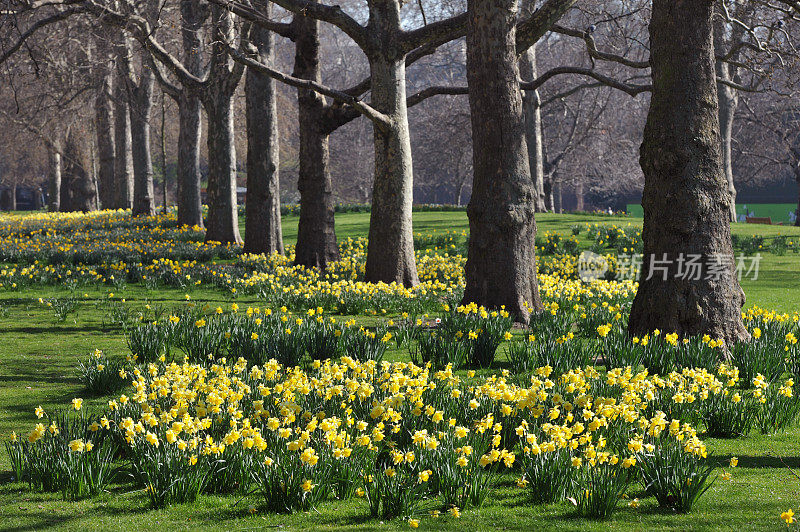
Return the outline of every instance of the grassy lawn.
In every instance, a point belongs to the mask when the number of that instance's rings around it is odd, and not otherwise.
[[[643,498],[639,508],[622,507],[608,523],[576,518],[571,504],[534,505],[527,502],[525,492],[515,486],[516,473],[501,475],[483,508],[465,512],[460,520],[450,517],[424,518],[421,527],[430,529],[521,530],[779,530],[784,526],[777,516],[784,510],[800,506],[800,481],[787,469],[800,470],[800,431],[797,427],[770,437],[756,434],[737,440],[706,439],[710,453],[724,464],[732,455],[740,458],[731,480],[718,479],[709,492],[687,516],[659,511],[653,498]],[[88,295],[64,323],[57,323],[51,310],[39,304],[37,299],[68,295],[65,289],[47,287],[35,290],[0,293],[0,440],[5,440],[12,430],[26,434],[34,424],[33,409],[40,405],[49,410],[66,405],[73,397],[84,397],[88,406],[101,407],[108,398],[85,396],[75,368],[90,350],[100,349],[113,356],[123,357],[127,350],[122,331],[109,320],[108,288],[83,289]],[[65,530],[252,530],[270,528],[305,529],[357,529],[362,530],[409,529],[404,521],[381,522],[370,518],[365,501],[327,501],[310,512],[291,515],[271,514],[258,509],[259,499],[254,495],[242,498],[203,496],[194,504],[174,506],[163,510],[151,510],[143,493],[124,481],[114,485],[111,492],[97,498],[71,503],[62,501],[59,495],[30,492],[22,484],[11,481],[8,456],[0,449],[0,531],[42,530],[50,527]],[[750,304],[788,312],[800,309],[800,255],[775,256],[770,254],[765,256],[758,279],[742,282]],[[136,309],[148,303],[176,307],[186,303],[184,291],[166,289],[154,293],[132,285],[114,294]],[[465,212],[427,212],[414,214],[414,233],[468,230]],[[553,231],[567,235],[572,225],[590,223],[635,225],[636,219],[546,214],[537,216],[540,232]],[[337,235],[340,239],[367,235],[369,213],[337,215]],[[800,228],[735,224],[732,232],[743,235],[800,235]],[[196,289],[190,292],[192,302],[227,305],[232,299],[215,289]],[[286,243],[295,243],[297,216],[289,216],[283,222]],[[408,360],[407,351],[394,351],[388,358]],[[259,304],[254,298],[238,298],[238,305]]]

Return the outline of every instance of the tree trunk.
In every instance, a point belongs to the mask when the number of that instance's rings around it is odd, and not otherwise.
[[[241,239],[239,231],[236,189],[237,185],[236,156],[235,152],[233,99],[232,95],[222,90],[215,90],[204,100],[208,122],[208,153],[209,171],[207,192],[208,206],[208,215],[206,237],[206,242],[213,241],[224,243],[240,243]]]
[[[17,211],[17,198],[16,200],[18,184],[14,180],[8,188],[9,200],[8,206],[10,211]]]
[[[108,58],[106,52],[100,54],[100,60],[107,62],[99,66],[96,78],[95,112],[95,126],[98,157],[98,189],[101,206],[106,209],[115,207],[115,156],[114,133],[114,122],[112,110],[112,71],[107,63]]]
[[[584,190],[584,186],[583,182],[579,181],[575,183],[576,206],[576,211],[581,212],[585,212],[585,206],[584,199],[585,201]]]
[[[736,191],[733,172],[732,149],[733,125],[738,104],[738,91],[723,83],[717,82],[717,88],[719,107],[718,115],[720,126],[720,136],[723,170],[730,196],[730,202],[729,209],[731,222],[737,222],[736,203]],[[714,46],[717,53],[722,54],[725,49],[726,24],[722,13],[716,13],[714,20]],[[730,82],[734,80],[736,68],[725,61],[715,61],[715,68],[717,79]]]
[[[62,206],[65,202],[63,191],[66,191],[68,200],[66,210],[87,212],[96,209],[96,189],[94,181],[88,169],[89,165],[86,154],[85,139],[78,134],[74,129],[70,129],[65,145],[63,178],[62,187]]]
[[[299,155],[298,188],[300,195],[300,214],[297,243],[295,249],[295,264],[325,270],[329,264],[339,260],[340,256],[335,230],[335,209],[329,165],[329,132],[323,130],[323,115],[326,105],[325,98],[312,90],[298,89]],[[296,33],[294,75],[300,78],[321,82],[321,73],[319,59],[319,22],[309,17],[295,17],[294,23]]]
[[[794,225],[800,227],[800,175],[798,175],[796,179],[796,180],[798,187],[798,200],[797,207],[795,215],[795,221]]]
[[[161,103],[160,143],[162,177],[162,214],[166,215],[168,211],[168,182],[167,178],[166,145],[166,94],[162,92]]]
[[[132,216],[151,216],[155,214],[155,207],[150,130],[150,119],[152,107],[153,88],[155,80],[154,75],[150,69],[143,65],[138,85],[133,92],[130,109],[131,121],[132,147],[134,174],[134,188]]]
[[[177,176],[177,196],[178,224],[203,227],[201,195],[200,157],[201,123],[201,102],[199,97],[184,88],[177,99],[179,120]],[[202,58],[200,52],[203,45],[201,28],[207,16],[207,9],[197,0],[181,0],[181,9],[183,52],[183,62],[189,72],[199,77],[203,75]]]
[[[62,169],[61,154],[57,148],[52,148],[48,150],[49,166],[48,199],[48,210],[51,212],[58,212],[60,209],[60,202],[62,174]]]
[[[544,176],[544,196],[545,212],[556,212],[555,206],[553,178],[552,173],[546,172]]]
[[[733,172],[732,149],[733,126],[736,110],[738,106],[738,94],[736,90],[726,85],[718,84],[719,106],[720,138],[722,157],[723,171],[730,200],[728,208],[729,212],[729,220],[733,222],[737,222],[736,203],[736,191]],[[728,70],[718,66],[718,70]]]
[[[114,134],[115,146],[115,162],[114,173],[115,185],[114,189],[115,199],[113,206],[117,208],[128,209],[132,207],[133,199],[133,166],[131,126],[127,91],[124,85],[125,81],[122,76],[118,76],[115,90],[114,109],[115,130]]]
[[[414,254],[412,224],[413,176],[410,137],[407,115],[405,85],[405,58],[371,57],[370,61],[372,78],[372,107],[390,117],[391,123],[386,126],[374,124],[374,161],[375,167],[365,280],[369,282],[396,282],[408,287],[419,283]]]
[[[526,91],[523,95],[523,107],[525,119],[525,137],[527,145],[530,170],[535,188],[535,208],[538,213],[547,211],[545,196],[543,149],[543,135],[541,111],[540,107],[541,103],[539,92],[535,91]],[[523,81],[533,81],[537,76],[537,71],[535,45],[520,56],[519,62],[520,76]]]
[[[201,103],[199,98],[187,94],[183,91],[178,100],[179,127],[178,140],[177,183],[178,225],[198,226],[202,228],[203,224],[201,196],[200,161],[200,142],[202,129],[201,118]]]
[[[244,252],[260,254],[284,253],[281,222],[279,174],[279,135],[278,130],[275,81],[267,75],[248,68],[246,76],[246,120],[248,147],[247,152],[247,193],[246,198]],[[250,41],[258,51],[258,60],[263,64],[272,65],[274,61],[274,37],[271,31],[255,26],[250,30]],[[270,4],[265,2],[268,14]]]
[[[730,232],[729,196],[723,170],[720,141],[712,25],[713,0],[654,0],[650,30],[653,91],[641,149],[641,164],[645,178],[643,198],[644,218],[644,257],[639,286],[629,318],[629,334],[642,335],[657,329],[685,336],[705,333],[725,340],[729,347],[732,342],[748,339],[749,335],[742,322],[741,311],[745,298],[736,278]],[[681,271],[681,261],[697,257],[704,269],[698,277]]]
[[[542,307],[538,289],[535,250],[536,225],[534,216],[536,191],[531,175],[525,138],[525,120],[521,95],[518,84],[519,74],[515,40],[517,0],[468,0],[468,10],[471,14],[467,30],[467,75],[473,139],[473,180],[472,195],[467,208],[470,230],[464,303],[474,302],[490,308],[504,307],[520,321],[528,322],[531,310],[538,312]]]

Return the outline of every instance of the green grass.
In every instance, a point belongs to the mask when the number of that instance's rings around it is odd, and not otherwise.
[[[652,498],[643,498],[638,510],[624,506],[606,523],[576,518],[569,502],[540,506],[530,504],[523,491],[514,485],[514,474],[503,475],[483,508],[465,512],[461,519],[423,517],[421,529],[530,530],[779,530],[784,526],[778,516],[783,510],[800,506],[800,483],[787,468],[800,469],[800,430],[796,427],[775,436],[752,435],[738,440],[708,439],[708,449],[724,463],[733,455],[741,459],[731,481],[719,480],[688,516],[658,511]],[[125,482],[114,485],[110,494],[74,503],[63,502],[58,495],[30,492],[20,483],[10,482],[8,456],[0,449],[0,531],[42,530],[48,528],[63,530],[251,530],[269,528],[308,529],[357,529],[362,530],[409,529],[404,521],[383,522],[369,518],[365,501],[327,501],[311,512],[292,515],[275,515],[258,510],[259,500],[254,495],[243,498],[202,496],[196,504],[175,506],[161,510],[149,510],[145,495]],[[40,404],[47,410],[62,407],[74,397],[86,398],[86,406],[100,408],[107,399],[86,397],[74,368],[95,347],[112,356],[123,356],[127,351],[121,329],[108,324],[107,289],[82,290],[90,295],[64,323],[56,323],[52,311],[36,302],[39,297],[66,297],[67,291],[50,287],[22,292],[0,292],[0,439],[5,439],[13,429],[26,434],[34,425],[33,409]],[[792,254],[782,257],[766,255],[759,280],[743,283],[749,302],[789,312],[800,308],[800,257]],[[185,291],[165,290],[150,294],[141,287],[130,286],[114,293],[136,309],[147,303],[177,306],[185,303]],[[464,230],[468,227],[464,212],[439,213],[414,213],[415,232]],[[628,224],[634,219],[563,215],[539,215],[539,230],[568,234],[572,225],[588,222]],[[350,214],[337,216],[338,238],[365,236],[369,214]],[[189,292],[193,301],[220,305],[232,301],[217,290],[197,289]],[[800,235],[800,229],[746,226],[747,233],[769,234],[777,230]],[[291,244],[296,235],[296,216],[283,219],[286,241]],[[407,359],[407,353],[394,350],[388,358]],[[239,298],[240,306],[256,302],[251,298]]]

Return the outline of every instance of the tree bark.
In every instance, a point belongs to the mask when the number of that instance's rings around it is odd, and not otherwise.
[[[150,68],[145,65],[144,60],[138,82],[135,86],[128,86],[131,94],[130,103],[132,150],[134,174],[134,188],[132,212],[132,216],[151,216],[155,214],[155,206],[151,144],[150,118],[152,109],[152,101],[155,78]],[[131,80],[128,85],[132,85]]]
[[[543,156],[543,136],[541,110],[541,100],[538,90],[533,91],[526,91],[523,95],[523,107],[525,119],[525,138],[527,143],[529,166],[535,189],[535,207],[537,212],[546,212],[544,165]],[[535,45],[520,56],[519,62],[520,76],[523,81],[532,81],[538,76],[537,71]]]
[[[114,102],[114,117],[115,129],[114,133],[115,147],[115,156],[114,177],[115,181],[114,194],[115,201],[113,205],[115,208],[130,209],[133,203],[133,165],[131,127],[127,90],[125,86],[125,80],[118,74],[116,82]]]
[[[365,269],[365,280],[369,282],[394,282],[407,286],[413,286],[419,283],[414,254],[412,224],[413,180],[412,159],[406,100],[405,57],[394,43],[401,27],[399,0],[384,0],[370,4],[369,26],[374,28],[375,34],[382,46],[372,49],[368,55],[372,80],[371,106],[388,118],[388,123],[373,122],[374,140],[374,163],[375,167],[367,258]]]
[[[10,211],[17,211],[17,198],[16,200],[18,186],[16,181],[12,182],[8,189],[9,199],[9,203],[8,203]]]
[[[723,171],[730,200],[728,208],[729,212],[729,221],[737,222],[736,203],[736,192],[733,169],[732,150],[733,127],[736,110],[738,106],[738,92],[734,89],[718,82],[717,87],[719,99],[720,142],[721,146]],[[729,80],[727,65],[723,65],[718,60],[717,75]]]
[[[206,242],[213,241],[224,243],[241,243],[238,220],[237,197],[236,193],[237,183],[236,155],[234,129],[234,103],[233,96],[241,74],[241,69],[237,73],[227,49],[227,43],[233,41],[234,37],[232,15],[222,7],[214,5],[211,10],[214,31],[209,80],[205,83],[202,98],[208,121],[208,148],[209,170],[207,193],[208,211]]]
[[[94,181],[88,169],[89,165],[86,154],[85,139],[79,136],[75,129],[71,128],[67,135],[64,152],[64,167],[62,181],[62,194],[61,198],[62,206],[66,203],[67,207],[61,210],[88,212],[96,209],[96,196],[97,192]]]
[[[553,189],[554,189],[553,183],[552,174],[546,171],[544,178],[544,182],[543,186],[544,192],[544,196],[545,212],[556,212],[555,206],[555,202]]]
[[[98,59],[101,63],[97,66],[95,76],[96,82],[95,107],[95,126],[98,157],[98,189],[101,206],[106,209],[115,207],[115,156],[114,133],[114,121],[112,109],[112,67],[104,35],[98,39]]]
[[[795,215],[796,215],[794,225],[800,227],[800,175],[797,175],[796,180],[798,187],[798,200],[797,207]]]
[[[585,204],[584,199],[585,201],[584,190],[584,185],[582,181],[578,181],[575,185],[576,205],[576,212],[585,212]]]
[[[729,221],[729,199],[721,155],[712,24],[713,0],[654,0],[650,30],[653,91],[641,149],[641,164],[645,178],[643,198],[644,218],[644,257],[639,286],[629,318],[629,334],[642,335],[657,329],[685,336],[707,333],[714,338],[724,339],[729,347],[735,341],[748,339],[749,335],[742,322],[741,311],[745,298],[735,273]],[[704,268],[699,279],[680,273],[681,261],[697,255]],[[662,270],[655,261],[669,261]],[[718,267],[709,268],[709,263],[719,263]]]
[[[464,303],[473,302],[492,308],[504,307],[520,321],[528,322],[531,310],[538,312],[542,307],[538,289],[535,250],[535,206],[536,190],[531,176],[525,134],[525,120],[519,84],[519,72],[516,51],[516,0],[468,0],[468,10],[471,14],[467,30],[467,75],[473,139],[473,180],[472,195],[467,208],[470,230]]]
[[[298,188],[300,196],[300,214],[297,243],[295,247],[295,264],[325,270],[329,264],[339,260],[340,256],[335,230],[335,209],[329,165],[329,132],[323,129],[323,115],[326,109],[326,99],[314,91],[298,88],[299,157]],[[319,22],[309,17],[295,16],[293,23],[296,34],[294,75],[300,78],[321,82],[321,73],[319,57]]]
[[[48,210],[51,212],[58,212],[60,209],[60,200],[61,190],[62,172],[61,155],[57,147],[48,149],[49,169],[48,192]]]
[[[270,76],[247,68],[245,94],[246,98],[247,156],[247,194],[246,198],[244,252],[260,254],[284,253],[281,222],[279,172],[279,140],[275,82]],[[259,62],[271,66],[274,61],[274,37],[272,32],[255,25],[250,31],[249,41],[256,47]],[[270,3],[266,2],[266,13],[270,12]]]
[[[195,94],[184,87],[177,98],[179,121],[177,174],[177,194],[178,224],[203,227],[201,195],[200,157],[200,146],[202,126],[201,121],[201,99]],[[200,51],[203,45],[201,31],[203,23],[207,16],[207,9],[203,8],[198,0],[181,0],[181,9],[183,52],[183,63],[189,72],[198,77],[202,77],[203,67]]]
[[[390,125],[384,126],[374,123],[374,159],[375,169],[365,280],[369,282],[394,282],[409,287],[419,283],[415,260],[412,225],[413,180],[412,157],[406,104],[405,57],[389,57],[376,53],[370,60],[372,79],[372,107],[390,117]]]
[[[162,178],[162,214],[166,215],[168,211],[168,190],[166,152],[166,94],[162,92],[161,103],[160,139],[160,147]]]
[[[232,95],[217,91],[216,99],[207,99],[205,105],[208,122],[208,153],[209,171],[207,192],[208,206],[208,214],[206,240],[227,243],[240,243],[241,239],[238,224],[237,200],[236,191],[237,182],[235,141],[234,136],[234,116]]]

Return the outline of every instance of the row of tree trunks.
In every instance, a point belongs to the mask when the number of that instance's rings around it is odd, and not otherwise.
[[[641,164],[645,178],[643,199],[644,217],[644,261],[639,286],[630,315],[629,332],[634,335],[641,335],[658,329],[688,336],[705,333],[728,343],[748,339],[749,335],[742,322],[741,311],[745,299],[735,274],[730,229],[730,196],[725,178],[721,152],[712,22],[713,0],[654,0],[650,28],[651,58],[653,89],[641,150]],[[700,256],[703,263],[718,261],[717,275],[699,280],[679,275],[679,254]]]
[[[246,198],[244,251],[248,253],[284,253],[281,222],[279,175],[279,140],[275,81],[267,75],[248,68],[246,76],[245,94],[246,98],[247,158],[247,194]],[[255,48],[258,61],[272,67],[274,60],[274,36],[272,32],[255,25],[250,31],[249,41]],[[270,13],[270,2],[265,2],[265,13]]]

